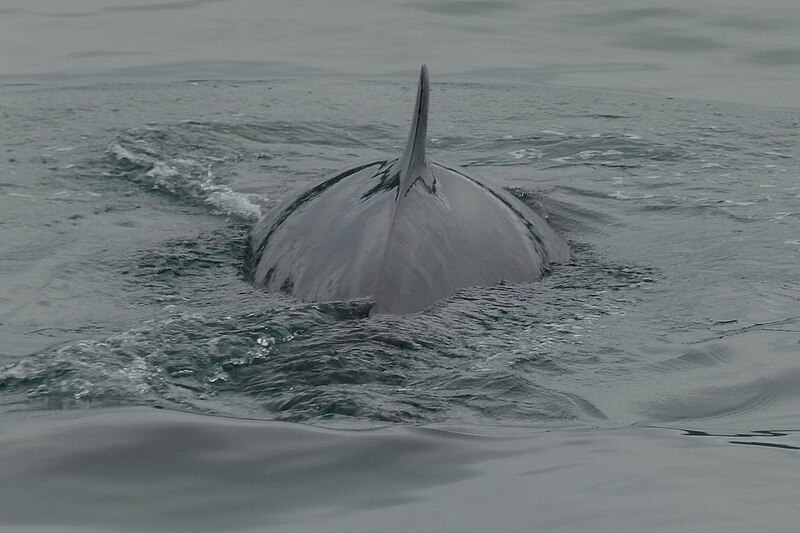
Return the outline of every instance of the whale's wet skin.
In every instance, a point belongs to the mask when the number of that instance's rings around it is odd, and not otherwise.
[[[404,313],[419,311],[462,288],[506,282],[521,282],[539,279],[550,261],[565,261],[569,255],[567,244],[545,222],[527,206],[496,186],[466,175],[464,171],[428,161],[426,153],[429,88],[427,69],[422,69],[409,139],[402,157],[362,164],[340,172],[275,209],[256,225],[250,237],[247,260],[255,282],[273,290],[281,290],[311,301],[330,301],[366,298],[374,302],[375,312]]]

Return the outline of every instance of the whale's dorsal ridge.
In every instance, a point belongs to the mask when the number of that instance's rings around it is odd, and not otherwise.
[[[364,299],[374,302],[371,313],[405,314],[421,311],[437,301],[468,287],[491,286],[503,280],[512,284],[540,280],[550,263],[564,261],[569,257],[569,246],[534,211],[501,189],[459,170],[427,160],[426,148],[429,87],[427,68],[422,66],[408,143],[400,159],[388,158],[347,169],[287,200],[284,205],[269,212],[255,225],[250,235],[246,261],[254,282],[271,291],[285,291],[302,300],[324,302]]]
[[[398,199],[405,197],[412,186],[418,181],[422,181],[429,190],[433,189],[433,177],[428,165],[426,150],[429,101],[430,90],[427,67],[422,64],[416,101],[407,143],[406,147],[399,161],[400,181],[400,192]]]

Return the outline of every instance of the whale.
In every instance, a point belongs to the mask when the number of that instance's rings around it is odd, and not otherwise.
[[[246,244],[245,270],[253,283],[270,291],[281,291],[307,302],[334,302],[362,300],[372,303],[370,313],[402,315],[419,312],[465,288],[494,285],[501,282],[522,283],[537,281],[555,264],[569,259],[569,245],[536,212],[487,178],[471,176],[456,166],[429,160],[426,149],[430,87],[427,67],[422,65],[408,140],[400,157],[361,163],[332,175],[271,210],[253,226]]]

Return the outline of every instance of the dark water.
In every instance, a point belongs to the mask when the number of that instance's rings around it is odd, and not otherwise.
[[[800,398],[800,112],[796,102],[800,44],[783,17],[795,4],[715,12],[692,7],[661,8],[627,4],[605,10],[579,2],[570,8],[482,2],[451,2],[380,5],[383,14],[414,13],[439,22],[438,34],[482,37],[503,26],[510,32],[474,59],[451,43],[423,56],[412,43],[394,48],[398,62],[382,63],[386,49],[359,63],[370,34],[352,30],[351,46],[318,27],[344,28],[347,11],[280,9],[273,18],[317,34],[290,52],[286,37],[247,25],[248,2],[80,3],[55,13],[28,3],[2,10],[0,35],[15,35],[15,53],[0,65],[0,478],[0,527],[4,530],[354,530],[543,531],[768,530],[794,525]],[[337,169],[402,151],[421,57],[432,66],[430,155],[497,181],[541,213],[570,241],[573,258],[538,283],[467,289],[416,315],[365,317],[362,304],[312,304],[253,288],[241,271],[246,233],[260,214]],[[145,20],[158,43],[176,11],[218,40],[185,52],[193,37],[172,20],[175,43],[159,56],[133,27]],[[524,17],[574,29],[542,42],[541,65],[526,64]],[[32,45],[24,28],[52,28],[62,51]],[[74,37],[100,21],[92,45]],[[415,30],[384,27],[389,43]],[[583,54],[599,29],[602,44],[589,56]],[[257,43],[274,45],[268,58],[256,58]],[[227,19],[238,32],[208,33]],[[316,47],[333,50],[324,70]]]

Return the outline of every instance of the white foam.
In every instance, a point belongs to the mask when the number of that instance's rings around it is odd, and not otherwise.
[[[147,166],[154,164],[154,158],[142,155],[137,155],[123,147],[117,143],[115,143],[110,146],[109,150],[118,160],[125,161],[138,165]]]
[[[541,159],[543,154],[539,150],[532,148],[524,148],[516,150],[507,153],[515,159]]]
[[[655,195],[645,195],[633,196],[624,194],[622,191],[615,191],[607,196],[620,200],[629,200],[644,199],[648,199],[655,198]]]
[[[212,214],[218,214],[256,220],[260,218],[262,214],[259,206],[251,201],[247,195],[233,191],[224,186],[217,186],[218,189],[210,193],[205,200],[206,203],[214,208]]]
[[[261,207],[252,201],[249,195],[238,193],[225,184],[216,183],[210,166],[202,177],[196,176],[202,164],[195,160],[186,158],[177,158],[167,163],[146,155],[137,154],[116,143],[108,150],[119,160],[150,168],[143,175],[154,189],[165,190],[172,193],[200,199],[212,208],[212,214],[239,217],[247,219],[258,219],[261,215]]]

